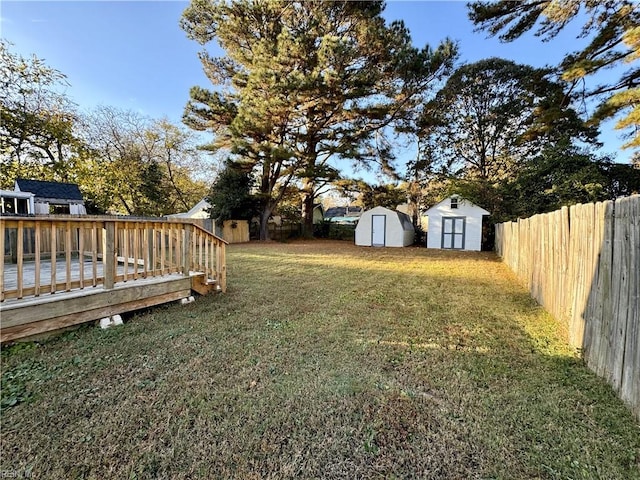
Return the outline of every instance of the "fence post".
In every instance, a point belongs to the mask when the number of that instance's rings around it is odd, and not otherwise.
[[[191,224],[187,223],[183,224],[184,232],[184,238],[182,256],[182,260],[183,276],[188,277],[190,272],[191,264],[192,231],[193,229]]]
[[[115,281],[115,259],[116,255],[115,246],[115,221],[105,221],[105,251],[103,256],[104,260],[104,282],[103,287],[108,290],[113,289]]]

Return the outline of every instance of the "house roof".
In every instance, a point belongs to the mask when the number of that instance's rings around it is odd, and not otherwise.
[[[349,206],[347,207],[332,207],[327,209],[324,214],[325,218],[339,217],[343,217],[347,216],[351,214],[359,214],[363,211],[362,207]]]
[[[16,190],[33,193],[38,198],[73,200],[83,201],[83,197],[77,184],[45,181],[21,179],[16,179]]]
[[[446,198],[445,198],[436,204],[431,207],[422,214],[429,215],[429,212],[435,209],[446,202],[450,201],[454,197],[459,199],[460,202],[464,202],[466,204],[479,210],[479,213],[482,213],[482,215],[490,215],[491,213],[467,199],[458,195],[452,195]]]
[[[212,207],[208,202],[206,198],[205,199],[200,200],[197,204],[188,211],[175,214],[166,215],[169,218],[199,218],[197,219],[205,218],[209,218],[209,212],[206,210]]]
[[[206,198],[201,200],[193,207],[187,212],[187,216],[189,216],[190,217],[205,211],[206,209],[210,209],[211,205],[209,203]],[[208,216],[208,212],[204,212],[207,214],[207,218]]]

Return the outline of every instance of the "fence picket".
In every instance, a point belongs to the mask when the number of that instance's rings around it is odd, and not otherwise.
[[[625,367],[622,372],[620,391],[621,398],[628,403],[636,402],[636,414],[640,417],[640,407],[637,403],[640,396],[640,323],[638,319],[640,315],[640,249],[634,247],[640,245],[640,202],[629,202],[629,245],[631,246],[629,254],[630,273],[628,295],[628,306],[626,328],[626,341],[624,353],[624,363]]]
[[[580,349],[589,368],[609,382],[624,401],[630,405],[636,416],[640,417],[640,194],[611,201],[565,207],[558,211],[496,225],[496,251],[527,287],[534,298],[568,328],[569,342]]]

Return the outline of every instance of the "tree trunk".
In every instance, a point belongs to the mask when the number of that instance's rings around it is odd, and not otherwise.
[[[271,207],[265,207],[260,214],[260,227],[259,240],[269,240],[268,220],[271,215]]]
[[[302,209],[303,226],[302,233],[303,237],[308,238],[312,238],[314,229],[313,224],[314,196],[314,184],[312,180],[305,180],[305,185],[303,189],[304,193]]]
[[[313,135],[309,135],[307,139],[306,152],[306,169],[308,177],[303,179],[303,185],[302,192],[304,193],[302,209],[302,216],[303,220],[302,229],[302,236],[305,238],[313,238],[313,211],[315,196],[316,179],[317,145],[317,141]],[[315,115],[313,107],[309,113],[309,118],[313,119]]]

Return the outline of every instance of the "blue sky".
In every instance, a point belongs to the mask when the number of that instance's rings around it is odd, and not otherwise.
[[[108,105],[134,110],[154,118],[166,117],[175,122],[179,122],[188,97],[189,88],[194,85],[209,86],[197,56],[200,46],[187,38],[178,25],[181,13],[189,3],[178,1],[71,1],[4,1],[0,2],[0,35],[14,44],[12,51],[26,55],[35,54],[66,75],[70,85],[65,92],[84,110],[99,105]],[[459,41],[462,61],[474,61],[493,56],[501,57],[536,66],[556,64],[567,51],[581,48],[575,39],[578,26],[562,32],[553,42],[544,43],[530,35],[508,44],[501,43],[482,32],[476,33],[467,16],[466,3],[457,1],[388,1],[384,16],[389,20],[403,19],[408,27],[417,46],[428,43],[434,46],[446,36]],[[620,152],[619,133],[611,131],[610,125],[605,125],[601,139],[606,144],[602,151],[617,157],[618,161],[628,161],[631,152]]]

